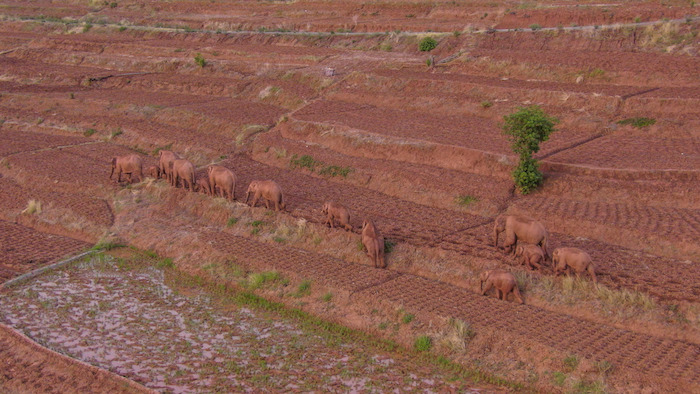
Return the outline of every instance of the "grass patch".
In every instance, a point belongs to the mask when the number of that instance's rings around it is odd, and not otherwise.
[[[402,316],[402,321],[404,324],[408,324],[413,321],[415,317],[414,315],[410,313],[407,313]]]
[[[312,172],[314,172],[316,168],[323,165],[323,163],[315,160],[312,156],[308,155],[303,155],[300,157],[294,153],[290,160],[290,167],[293,169],[301,168],[305,168]]]
[[[85,131],[84,131],[83,135],[86,137],[89,137],[97,133],[97,130],[92,128],[90,128]]]
[[[556,386],[563,387],[567,377],[567,375],[561,372],[557,371],[553,373],[552,374],[552,381]]]
[[[322,176],[335,177],[337,176],[345,178],[355,169],[349,167],[345,167],[334,165],[327,165],[321,161],[315,159],[309,155],[305,155],[299,156],[295,153],[290,159],[290,169],[308,169],[311,173],[315,172]],[[286,151],[284,151],[285,157],[286,155]]]
[[[235,217],[230,217],[227,221],[226,225],[227,227],[231,227],[235,225],[238,221],[239,219]]]
[[[98,251],[96,250],[107,251],[112,250],[117,248],[126,247],[127,245],[114,241],[100,241],[91,248],[91,250],[93,250]]]
[[[491,101],[487,100],[485,101],[483,101],[479,104],[483,107],[481,108],[489,108],[493,106],[493,103]]]
[[[301,297],[309,295],[311,291],[311,281],[309,280],[303,280],[299,285],[296,292],[295,297]]]
[[[573,372],[577,367],[579,363],[579,359],[578,356],[574,355],[570,355],[564,359],[564,364],[566,368],[569,372]]]
[[[473,203],[480,201],[477,197],[469,195],[462,195],[457,197],[456,197],[455,201],[457,205],[464,207],[467,207]]]
[[[268,271],[267,272],[253,273],[249,275],[246,283],[246,287],[251,290],[254,290],[259,288],[266,284],[268,284],[280,281],[282,278],[278,271]]]
[[[345,178],[354,170],[350,167],[344,167],[331,165],[321,168],[318,172],[319,175],[333,177],[339,176]]]
[[[618,121],[617,123],[621,125],[630,125],[636,128],[642,128],[650,126],[656,123],[656,120],[652,118],[640,117],[636,117],[634,118],[630,118]]]
[[[429,351],[432,347],[432,339],[428,336],[423,335],[425,336],[418,336],[414,342],[414,349],[420,352],[424,352]]]
[[[174,263],[172,259],[170,258],[162,258],[164,259],[159,259],[156,263],[156,267],[162,269],[170,269],[174,268]]]
[[[321,298],[322,301],[326,302],[330,302],[333,298],[333,294],[329,292],[329,293],[324,294]]]

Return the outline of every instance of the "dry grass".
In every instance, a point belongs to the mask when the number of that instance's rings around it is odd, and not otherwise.
[[[42,203],[39,201],[34,199],[30,199],[32,200],[29,200],[27,206],[21,213],[30,215],[37,214],[41,214],[42,212]]]
[[[469,323],[463,321],[463,320],[451,318],[447,323],[446,327],[440,332],[436,334],[437,342],[442,348],[454,352],[462,352],[466,350],[468,343],[476,334],[476,333],[471,327]]]

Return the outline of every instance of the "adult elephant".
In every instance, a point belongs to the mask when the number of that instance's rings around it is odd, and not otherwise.
[[[190,191],[194,191],[195,174],[194,165],[187,160],[183,159],[178,159],[173,161],[170,165],[170,175],[172,182],[171,182],[174,187],[178,187],[181,179],[184,188]]]
[[[254,208],[261,197],[264,201],[266,208],[270,210],[270,203],[272,203],[276,211],[284,210],[286,206],[281,188],[277,183],[271,180],[253,180],[249,185],[246,194],[246,203],[247,203],[252,192],[254,196],[251,205]]]
[[[212,195],[215,196],[217,187],[219,188],[221,197],[226,198],[227,196],[230,201],[235,200],[235,196],[236,176],[231,170],[225,167],[217,165],[212,165],[208,167],[208,173],[209,185]]]
[[[494,246],[498,247],[498,238],[500,233],[505,231],[504,249],[510,253],[519,240],[534,245],[539,245],[544,253],[546,259],[550,256],[547,248],[548,242],[548,234],[545,228],[541,223],[534,219],[523,215],[499,215],[495,221],[493,231],[493,238]]]
[[[110,178],[111,180],[116,170],[117,174],[117,182],[121,182],[121,174],[129,174],[129,181],[132,182],[135,174],[139,181],[143,180],[143,163],[141,157],[135,154],[129,154],[129,155],[114,157],[111,160],[111,171]]]
[[[172,163],[176,160],[180,159],[180,156],[176,153],[171,151],[165,150],[159,150],[159,165],[158,163],[159,170],[159,176],[163,177],[168,181],[172,183],[171,173],[170,168]]]

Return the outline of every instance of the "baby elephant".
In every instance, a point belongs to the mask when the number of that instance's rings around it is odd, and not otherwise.
[[[344,228],[348,231],[352,231],[353,229],[349,222],[350,220],[349,211],[343,206],[339,204],[332,202],[324,202],[322,209],[322,213],[327,215],[326,224],[333,228],[335,227],[335,223],[336,219],[339,222],[340,226]]]
[[[198,191],[206,195],[211,196],[212,196],[212,192],[210,186],[210,184],[208,178],[200,178],[196,180],[196,191]]]
[[[263,181],[259,180],[252,180],[248,188],[245,201],[248,202],[251,193],[255,194],[254,195],[251,206],[255,207],[259,198],[262,197],[265,203],[266,208],[270,210],[270,203],[273,203],[276,211],[285,210],[286,205],[283,200],[283,195],[280,186],[275,182],[271,180],[267,180]]]
[[[160,171],[158,167],[156,166],[150,166],[145,170],[146,175],[155,179],[159,179],[160,175]]]
[[[512,292],[515,298],[520,304],[524,303],[519,291],[515,277],[509,272],[502,270],[488,270],[480,273],[480,283],[482,295],[485,295],[493,286],[497,291],[498,298],[505,301],[509,293]]]
[[[552,255],[552,263],[553,261],[555,276],[567,270],[570,268],[576,272],[577,276],[586,271],[590,274],[593,281],[598,282],[595,273],[595,268],[592,262],[590,255],[581,249],[570,247],[563,247],[555,249]]]
[[[386,264],[384,252],[384,240],[374,224],[370,219],[366,219],[363,221],[362,232],[362,242],[367,250],[367,254],[373,261],[375,268],[386,268]]]
[[[515,256],[520,259],[521,264],[526,265],[530,269],[540,269],[542,264],[544,263],[545,257],[543,250],[539,246],[530,244],[521,244],[516,247],[515,252]]]

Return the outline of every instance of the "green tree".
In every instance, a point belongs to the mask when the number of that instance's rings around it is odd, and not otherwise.
[[[539,144],[548,140],[551,133],[555,130],[554,125],[559,122],[557,118],[548,116],[537,104],[532,106],[519,108],[517,112],[505,116],[503,130],[509,137],[513,151],[519,156],[519,163],[512,174],[516,185],[522,194],[526,194],[541,184],[543,176],[539,170],[538,162],[531,156],[539,151]]]

